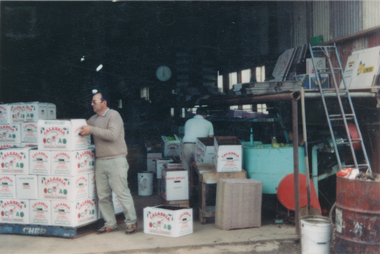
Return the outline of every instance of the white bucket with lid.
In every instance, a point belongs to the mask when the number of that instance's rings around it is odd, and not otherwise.
[[[153,172],[149,171],[146,171],[138,173],[138,195],[143,196],[148,196],[153,194]]]
[[[301,220],[301,238],[302,254],[330,254],[330,244],[332,235],[331,232],[331,226],[332,226],[331,222],[327,217],[319,216],[304,216]]]

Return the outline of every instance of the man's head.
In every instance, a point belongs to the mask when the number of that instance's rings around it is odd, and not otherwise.
[[[196,114],[198,115],[202,115],[204,117],[208,116],[207,115],[207,110],[203,108],[199,107],[198,109],[197,107]]]
[[[95,113],[96,113],[99,115],[103,115],[104,113],[107,109],[108,108],[107,103],[107,98],[101,93],[99,92],[93,95],[91,104]]]

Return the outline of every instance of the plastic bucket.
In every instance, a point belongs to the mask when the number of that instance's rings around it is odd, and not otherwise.
[[[153,194],[153,172],[147,171],[142,172],[138,173],[138,195],[143,196],[148,196]]]
[[[330,244],[332,235],[331,234],[331,222],[328,218],[321,216],[304,216],[301,220],[301,236],[302,254],[330,254]]]

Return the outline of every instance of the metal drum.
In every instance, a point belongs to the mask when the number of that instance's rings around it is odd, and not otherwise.
[[[336,208],[335,247],[336,253],[380,253],[380,181],[374,181],[352,180],[337,176],[336,197]]]

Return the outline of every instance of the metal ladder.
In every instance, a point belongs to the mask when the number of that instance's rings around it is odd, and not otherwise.
[[[337,143],[349,145],[350,149],[353,165],[344,165],[344,167],[349,167],[359,169],[359,171],[365,171],[368,173],[372,173],[362,136],[358,123],[349,91],[344,80],[343,71],[335,42],[334,45],[326,46],[313,46],[309,44],[310,51],[317,81],[318,90],[319,89],[329,128],[333,145],[339,167],[338,171],[342,169],[342,159],[338,150]],[[338,126],[342,126],[342,122],[348,139],[337,139],[335,136],[335,131]],[[321,80],[321,74],[326,74],[332,78],[331,89],[323,87]],[[357,155],[354,146],[358,146],[360,143],[364,163],[358,165]],[[326,61],[326,68],[318,68],[316,61],[316,57],[325,57]],[[356,127],[358,137],[352,138],[350,133],[349,126]],[[333,67],[331,59],[331,54],[335,54],[338,65],[337,67]],[[333,102],[329,100],[330,104],[326,103],[326,97],[336,97]],[[337,83],[337,78],[339,74],[342,81],[340,87]]]

